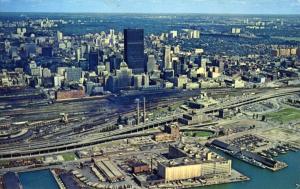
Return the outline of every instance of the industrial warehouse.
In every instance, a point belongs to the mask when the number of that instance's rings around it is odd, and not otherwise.
[[[200,149],[194,146],[189,146],[180,145],[176,146],[169,146],[169,156],[173,159],[159,162],[158,165],[158,174],[167,182],[171,181],[184,180],[198,178],[208,178],[217,176],[220,177],[227,177],[231,175],[231,160],[228,160],[216,154],[205,149],[204,148]]]
[[[118,167],[112,163],[109,159],[93,159],[93,163],[94,162],[97,169],[105,175],[107,179],[111,182],[115,182],[120,181],[125,179],[125,178],[124,174],[120,171]]]
[[[218,176],[218,177],[227,176],[231,175],[231,160],[219,159],[213,160],[209,158],[211,157],[207,157],[207,159],[203,160],[194,160],[187,158],[180,158],[178,159],[165,162],[160,162],[158,166],[158,173],[161,177],[165,179],[165,182],[181,180],[193,179],[198,178],[208,178]]]

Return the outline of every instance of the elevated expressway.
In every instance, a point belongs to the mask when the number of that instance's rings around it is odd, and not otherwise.
[[[53,139],[49,139],[45,141],[35,141],[5,145],[0,145],[0,159],[12,159],[25,158],[59,153],[73,151],[90,147],[99,144],[111,141],[120,139],[124,139],[136,136],[140,136],[152,134],[152,132],[148,132],[147,129],[156,127],[176,120],[184,115],[181,113],[177,114],[173,114],[155,121],[145,123],[138,126],[127,127],[120,129],[108,132],[97,132],[72,138],[63,138],[59,140]],[[239,107],[244,105],[266,100],[279,97],[291,95],[300,92],[300,88],[283,88],[285,89],[272,90],[262,93],[245,97],[241,97],[237,100],[224,102],[223,104],[201,109],[196,113],[212,113],[217,111],[221,109],[230,109]]]

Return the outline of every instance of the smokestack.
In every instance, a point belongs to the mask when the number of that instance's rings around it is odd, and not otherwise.
[[[138,98],[137,100],[137,125],[139,125],[140,119],[140,115],[139,104],[140,100]]]
[[[153,158],[151,156],[151,163],[150,168],[152,174],[153,171]]]
[[[143,106],[144,109],[143,110],[143,121],[145,124],[146,120],[146,101],[144,96],[143,101],[144,105],[143,103],[144,108]]]

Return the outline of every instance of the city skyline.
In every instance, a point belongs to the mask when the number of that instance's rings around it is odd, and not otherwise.
[[[300,0],[256,0],[252,1],[248,0],[231,0],[225,2],[222,0],[189,0],[185,1],[181,0],[167,0],[163,1],[155,0],[145,0],[141,1],[137,0],[102,0],[98,1],[94,0],[74,0],[76,1],[64,0],[59,1],[57,0],[50,1],[34,0],[0,0],[0,12],[66,12],[105,13],[186,13],[231,14],[299,14],[300,10]]]
[[[279,189],[300,188],[300,13],[300,0],[64,0],[0,0],[0,189],[42,189],[60,189],[121,188],[125,189],[170,188],[196,188],[233,189],[274,188]]]

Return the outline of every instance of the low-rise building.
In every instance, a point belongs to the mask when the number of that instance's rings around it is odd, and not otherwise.
[[[176,125],[165,125],[164,130],[164,132],[162,133],[158,133],[154,135],[154,140],[158,142],[162,142],[175,141],[178,139],[179,139],[180,135],[180,130],[178,126]]]
[[[105,158],[101,159],[95,159],[94,157],[93,162],[95,163],[95,167],[111,182],[115,182],[120,181],[125,179],[125,177],[122,171],[112,162],[108,159]]]
[[[130,162],[129,161],[129,165],[131,168],[131,172],[135,174],[147,173],[150,172],[150,168],[149,165],[143,162],[139,162],[134,161]]]
[[[208,116],[205,114],[187,113],[189,114],[184,114],[182,118],[179,119],[180,122],[184,124],[189,125],[194,124],[201,123],[205,122],[209,120]]]
[[[73,99],[76,98],[83,98],[85,95],[85,93],[83,89],[78,89],[80,90],[61,90],[57,91],[55,96],[57,100]]]

